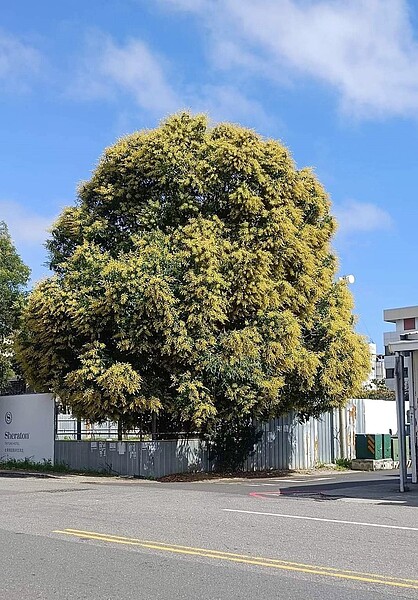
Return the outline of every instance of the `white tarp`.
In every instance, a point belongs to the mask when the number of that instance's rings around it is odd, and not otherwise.
[[[8,460],[12,459],[21,460],[27,459],[34,462],[53,461],[54,457],[54,401],[51,394],[28,394],[12,396],[0,396],[0,460]]]

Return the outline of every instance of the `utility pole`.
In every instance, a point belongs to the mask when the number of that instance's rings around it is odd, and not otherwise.
[[[405,416],[404,383],[404,357],[400,352],[396,352],[395,361],[395,387],[397,410],[398,445],[400,478],[400,492],[404,492],[408,490],[407,481],[406,447]]]
[[[411,454],[412,476],[412,483],[417,484],[418,482],[418,451],[417,447],[418,417],[417,397],[418,389],[418,349],[410,352],[409,372],[412,376],[409,380],[409,398],[410,420],[410,434]]]

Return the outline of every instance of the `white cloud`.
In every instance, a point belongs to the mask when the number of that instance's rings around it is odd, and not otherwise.
[[[52,225],[54,217],[47,217],[37,214],[29,209],[16,202],[10,201],[4,201],[0,200],[0,220],[5,222],[15,243],[21,246],[39,245],[46,241],[48,230]]]
[[[98,34],[91,43],[89,51],[85,59],[73,92],[79,97],[91,99],[104,97],[111,98],[120,91],[133,96],[138,106],[146,110],[157,114],[170,112],[177,109],[180,101],[173,88],[169,83],[165,75],[161,60],[140,40],[132,40],[124,45],[118,45],[109,37]]]
[[[207,0],[159,0],[171,6],[176,9],[197,12],[207,8],[208,5]]]
[[[418,41],[414,36],[407,0],[358,0],[354,3],[343,0],[225,0],[201,0],[197,8],[184,0],[159,0],[163,4],[198,13],[211,32],[215,64],[227,68],[245,68],[282,83],[289,78],[294,81],[301,77],[314,78],[336,90],[340,97],[342,109],[358,115],[372,117],[390,114],[418,114]]]
[[[41,54],[34,48],[24,43],[15,37],[0,31],[0,79],[2,86],[6,85],[16,91],[25,90],[28,78],[38,74],[40,71],[42,60]]]
[[[139,108],[151,114],[161,117],[178,110],[189,109],[195,112],[208,112],[213,121],[227,120],[240,121],[250,126],[264,127],[270,121],[259,103],[247,97],[231,84],[208,84],[181,86],[177,73],[172,72],[170,66],[162,57],[157,55],[141,39],[132,39],[124,44],[117,44],[108,36],[97,34],[90,36],[90,45],[84,59],[75,85],[70,92],[78,98],[89,99],[115,99],[122,93],[132,97]]]
[[[268,130],[271,125],[271,119],[265,112],[259,103],[247,97],[236,88],[231,85],[205,85],[191,94],[188,100],[188,104],[193,112],[202,112],[207,113],[212,122],[228,121],[241,124],[245,126],[251,127],[257,124],[257,128]]]
[[[361,233],[390,229],[393,224],[391,216],[385,210],[374,204],[370,203],[363,203],[355,201],[348,201],[339,206],[335,206],[334,211],[339,226],[338,231],[340,234]]]

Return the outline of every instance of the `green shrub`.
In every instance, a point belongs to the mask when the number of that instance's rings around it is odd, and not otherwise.
[[[351,469],[351,460],[350,460],[346,458],[337,458],[335,462],[337,468],[344,469]]]

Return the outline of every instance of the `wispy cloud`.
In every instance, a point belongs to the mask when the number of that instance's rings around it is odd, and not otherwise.
[[[235,69],[244,67],[262,76],[268,77],[281,83],[303,77],[316,79],[338,92],[342,110],[364,117],[418,114],[418,41],[414,36],[407,0],[358,0],[354,3],[343,0],[279,0],[201,0],[196,4],[183,0],[160,0],[160,4],[195,13],[211,32],[213,61],[218,67]]]
[[[388,212],[376,205],[371,203],[363,203],[351,200],[344,203],[338,206],[334,207],[334,212],[339,225],[338,233],[342,234],[363,233],[381,230],[386,230],[391,228],[393,224],[392,219]]]
[[[169,83],[164,71],[162,59],[155,54],[139,39],[130,40],[126,44],[118,45],[108,36],[101,34],[96,34],[91,36],[90,46],[79,72],[75,86],[71,92],[84,99],[109,98],[114,98],[119,94],[127,94],[133,97],[139,107],[150,112],[159,114],[175,110],[178,106],[180,101],[174,89]]]
[[[51,226],[55,217],[51,216],[47,217],[36,213],[16,202],[12,201],[4,201],[0,200],[0,220],[6,222],[13,240],[20,246],[32,246],[41,245],[46,239],[48,234],[48,230]]]
[[[134,100],[137,107],[143,111],[154,116],[162,117],[169,113],[184,109],[188,109],[194,112],[208,112],[213,121],[227,120],[240,121],[247,125],[263,127],[268,123],[269,119],[258,102],[248,97],[235,86],[222,81],[218,84],[182,85],[181,78],[178,73],[166,58],[156,53],[140,39],[130,39],[126,43],[118,44],[109,36],[96,32],[90,39],[89,47],[84,56],[75,83],[71,85],[71,94],[79,99],[90,100],[104,99],[117,101],[119,97],[124,95]]]
[[[171,6],[176,9],[184,10],[196,12],[207,9],[209,4],[207,0],[159,0]]]
[[[3,90],[11,88],[13,92],[26,90],[30,79],[40,73],[42,61],[42,55],[38,50],[15,37],[3,31],[0,31],[0,82]]]
[[[266,113],[261,105],[256,101],[248,97],[237,88],[230,84],[221,84],[217,85],[205,85],[191,93],[188,99],[188,105],[193,112],[206,112],[213,122],[225,121],[238,122],[245,126],[256,126],[261,129],[268,129],[271,124],[271,119]]]

